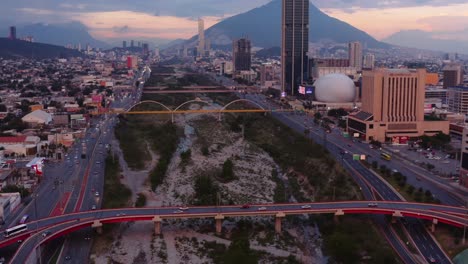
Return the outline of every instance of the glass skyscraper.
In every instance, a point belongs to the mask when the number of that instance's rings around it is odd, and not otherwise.
[[[307,81],[308,71],[308,61],[307,57],[309,37],[309,0],[282,0],[282,91],[287,93],[289,95],[295,95],[299,85]]]

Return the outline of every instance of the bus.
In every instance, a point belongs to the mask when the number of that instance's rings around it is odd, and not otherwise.
[[[25,224],[22,224],[15,226],[11,228],[6,229],[4,233],[4,235],[7,239],[7,237],[15,235],[21,233],[25,231],[27,231],[27,225]]]
[[[381,153],[381,155],[380,155],[382,159],[389,161],[391,160],[391,155],[387,153]]]

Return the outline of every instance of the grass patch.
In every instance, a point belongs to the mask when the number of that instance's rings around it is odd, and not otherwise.
[[[137,197],[137,199],[135,203],[135,207],[144,207],[146,204],[146,200],[147,200],[145,195],[141,193],[139,193]]]
[[[150,160],[150,155],[146,147],[145,141],[143,136],[144,132],[144,127],[141,126],[137,119],[132,117],[128,118],[121,116],[119,122],[115,128],[115,136],[119,141],[120,147],[123,153],[124,158],[128,166],[133,169],[138,170],[144,169],[146,162]]]
[[[441,245],[444,250],[449,256],[452,259],[457,255],[466,249],[467,249],[466,245],[463,245],[462,240],[463,242],[463,229],[445,225],[438,225],[434,235],[437,240]]]
[[[372,221],[366,217],[344,216],[339,218],[339,225],[332,220],[333,216],[328,215],[326,216],[321,216],[321,230],[325,238],[325,253],[330,256],[330,263],[362,263],[363,258],[368,258],[370,263],[392,264],[396,263],[400,263],[399,259],[394,253],[391,247],[381,237]]]
[[[125,207],[127,206],[131,196],[131,191],[126,186],[121,183],[119,178],[120,172],[120,167],[119,162],[117,156],[108,155],[105,161],[105,179],[104,184],[103,205],[102,203],[103,209],[108,209]]]
[[[152,145],[153,150],[157,151],[160,156],[159,160],[156,166],[150,173],[150,179],[151,187],[153,190],[158,186],[163,183],[164,178],[173,155],[177,148],[179,138],[177,128],[174,124],[170,123],[166,123],[161,126],[153,126],[148,135],[150,141]]]

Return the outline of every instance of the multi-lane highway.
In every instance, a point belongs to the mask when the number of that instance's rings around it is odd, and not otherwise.
[[[14,257],[11,263],[25,263],[30,256],[34,257],[35,249],[39,244],[71,232],[85,228],[97,223],[101,224],[131,221],[153,221],[157,215],[160,219],[187,218],[209,218],[255,216],[280,216],[306,214],[334,214],[338,216],[346,214],[379,214],[392,215],[396,217],[407,217],[425,219],[457,226],[468,225],[468,220],[465,216],[466,208],[461,208],[441,205],[382,201],[347,201],[343,202],[275,204],[253,205],[246,207],[236,205],[230,206],[207,206],[186,208],[174,207],[132,208],[125,208],[109,210],[97,210],[74,213],[43,219],[28,223],[28,231],[12,237],[4,238],[0,241],[0,246],[5,246],[20,240],[24,240]]]
[[[309,128],[311,132],[308,136],[318,143],[324,145],[337,160],[341,160],[347,169],[363,189],[367,186],[376,194],[379,199],[394,201],[400,201],[404,199],[383,179],[368,169],[359,161],[352,160],[352,153],[370,155],[377,158],[381,155],[377,152],[368,153],[374,151],[368,147],[366,152],[361,148],[356,147],[356,143],[340,135],[336,130],[331,133],[327,133],[312,122],[313,118],[301,115],[278,113],[271,114],[282,122],[302,134],[305,128]],[[432,236],[425,230],[424,226],[417,221],[410,221],[411,228],[407,229],[414,241],[422,256],[433,256],[438,263],[451,263],[450,259],[440,247]],[[436,185],[428,184],[425,187],[438,196],[443,203],[461,206],[460,202],[448,191],[440,188]],[[395,249],[399,248],[403,249],[407,252],[398,252],[402,257],[405,262],[410,263],[411,254],[407,248],[399,241],[395,235],[387,233],[386,237]],[[268,109],[279,107],[273,103],[269,102],[263,95],[252,95],[246,94],[245,98],[253,101]],[[405,170],[405,165],[401,164],[397,169],[402,172],[410,178],[425,177],[411,175],[409,171]],[[373,198],[364,193],[365,196],[368,200]],[[389,230],[388,228],[382,228],[382,231]],[[348,154],[342,155],[345,150]],[[378,220],[382,226],[383,221]],[[396,165],[399,161],[393,161]]]

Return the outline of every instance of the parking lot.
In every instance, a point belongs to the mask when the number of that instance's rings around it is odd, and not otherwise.
[[[458,170],[459,165],[459,161],[455,159],[446,153],[438,150],[430,149],[412,149],[406,145],[392,145],[385,148],[391,155],[399,156],[420,166],[424,168],[428,169],[428,165],[426,164],[430,164],[434,167],[431,170],[434,174],[443,177],[456,177],[452,180],[456,181],[459,173]]]

